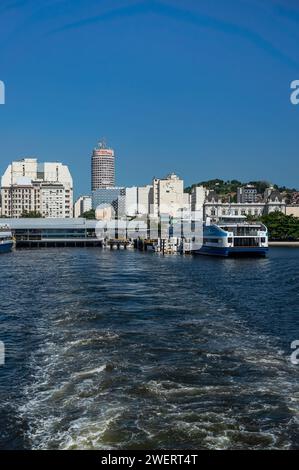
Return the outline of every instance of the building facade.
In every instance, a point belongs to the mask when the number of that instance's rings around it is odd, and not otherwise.
[[[26,158],[22,160],[12,162],[7,168],[1,180],[1,193],[2,215],[8,217],[20,217],[27,212],[37,212],[46,218],[73,218],[73,181],[71,175],[67,166],[57,162],[39,163],[35,158]]]
[[[146,215],[146,216],[150,214],[150,206],[152,198],[152,193],[153,189],[152,185],[146,185],[148,186],[126,188],[126,216],[131,217],[142,215]]]
[[[100,188],[92,192],[92,207],[94,210],[98,210],[100,206],[104,206],[111,205],[115,212],[115,217],[124,217],[126,209],[126,189],[123,187],[108,187],[106,188]]]
[[[90,211],[92,208],[92,200],[91,196],[84,195],[86,196],[80,196],[76,201],[74,205],[74,217],[77,218],[81,217],[84,213]]]
[[[191,216],[193,219],[196,213],[196,220],[204,220],[208,217],[215,221],[223,216],[229,215],[237,217],[240,216],[247,216],[258,217],[275,211],[286,213],[286,202],[283,196],[279,191],[272,187],[267,188],[264,195],[259,195],[255,187],[250,185],[239,189],[238,200],[242,199],[246,202],[239,202],[235,203],[227,202],[223,202],[221,197],[213,190],[209,190],[202,186],[197,186],[193,187],[190,194],[184,193],[183,182],[176,174],[171,174],[164,179],[154,178],[152,186],[148,186],[145,201],[149,200],[150,214],[154,217],[158,217],[162,215],[169,215],[174,218],[180,216],[188,216],[188,211],[193,213]],[[140,214],[139,207],[139,197],[137,197],[138,201],[138,211]],[[137,196],[142,189],[138,188]],[[246,190],[244,194],[240,189]]]
[[[272,188],[268,188],[265,193],[263,202],[259,202],[253,203],[254,202],[240,203],[223,203],[220,196],[215,191],[211,191],[207,194],[204,205],[204,218],[208,217],[216,221],[220,218],[227,215],[236,216],[250,216],[257,217],[274,212],[279,212],[286,213],[286,205],[285,201],[280,193]]]
[[[151,205],[153,198],[153,186],[151,185],[145,185],[147,186],[138,187],[137,198],[138,196],[138,214],[141,215],[149,215],[151,211]]]
[[[232,216],[236,217],[241,216],[251,216],[258,217],[262,216],[265,212],[266,207],[265,203],[224,203],[220,201],[216,202],[210,201],[206,201],[204,205],[204,216],[205,218],[209,217],[213,220],[217,220],[222,217],[227,216]]]
[[[152,185],[153,188],[152,193],[152,200],[150,201],[151,209],[151,213],[155,218],[163,214],[168,214],[173,217],[177,216],[178,212],[185,209],[189,211],[190,203],[190,195],[184,192],[184,181],[175,174],[172,173],[163,179],[154,178]]]
[[[135,185],[135,187],[130,187],[125,189],[125,215],[128,217],[134,217],[138,215],[138,189]]]
[[[196,213],[196,218],[199,219],[203,220],[204,214],[204,206],[206,195],[206,189],[202,186],[197,186],[192,188],[190,198],[191,206],[191,210],[195,216]]]
[[[115,187],[115,157],[114,150],[110,148],[107,148],[105,142],[99,142],[98,146],[94,149],[92,155],[91,172],[92,185],[91,183],[92,191],[102,188]]]
[[[256,203],[257,201],[257,194],[258,196],[257,189],[252,185],[248,185],[241,187],[237,188],[237,202],[242,204],[245,203]]]

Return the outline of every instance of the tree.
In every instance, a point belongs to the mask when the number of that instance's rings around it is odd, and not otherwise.
[[[260,220],[260,218],[261,217],[250,214],[247,214],[246,217],[246,221],[249,222],[255,222]]]
[[[90,210],[82,214],[82,217],[89,220],[95,220],[96,216],[95,218],[95,210],[93,209]]]
[[[267,226],[269,233],[269,238],[272,240],[277,240],[294,241],[299,239],[299,219],[291,215],[286,215],[278,211],[262,216],[261,221]]]
[[[229,195],[234,196],[237,192],[237,188],[242,186],[246,186],[247,184],[255,186],[257,190],[258,194],[263,194],[266,188],[270,187],[270,183],[264,180],[258,181],[241,182],[235,179],[226,181],[219,179],[211,179],[213,180],[202,181],[185,188],[185,192],[190,193],[193,187],[198,186],[203,186],[210,190],[214,190],[218,195],[223,196]],[[296,192],[296,188],[290,189],[284,186],[280,187],[278,185],[274,185],[274,188],[278,189],[280,193],[281,192],[287,193],[287,195],[290,199],[294,192]]]
[[[42,214],[40,212],[34,211],[28,211],[30,212],[24,211],[21,215],[20,217],[23,218],[42,218]]]

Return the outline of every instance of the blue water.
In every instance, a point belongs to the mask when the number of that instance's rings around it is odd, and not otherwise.
[[[127,251],[106,251],[99,249],[62,249],[24,250],[1,256],[0,303],[0,339],[6,344],[6,364],[0,367],[0,449],[120,449],[155,448],[232,449],[299,448],[299,367],[290,363],[290,343],[299,337],[299,249],[273,248],[267,259],[216,259],[208,257],[173,256]]]

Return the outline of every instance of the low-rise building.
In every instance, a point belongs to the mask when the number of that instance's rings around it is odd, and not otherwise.
[[[240,216],[251,216],[258,217],[262,216],[265,212],[265,203],[255,203],[257,204],[249,203],[224,203],[219,200],[217,201],[206,201],[204,207],[204,217],[207,218],[208,217],[216,220],[224,216],[229,215],[237,217]]]
[[[115,212],[115,217],[120,218],[125,216],[126,204],[126,188],[122,187],[109,187],[105,188],[100,188],[92,192],[92,207],[94,210],[98,210],[100,206],[107,206],[109,203],[113,208]]]
[[[92,200],[91,196],[85,195],[84,196],[80,196],[76,201],[74,205],[74,217],[77,218],[81,217],[83,214],[91,210],[92,208]]]
[[[263,202],[234,203],[222,202],[221,197],[214,191],[210,191],[207,196],[204,205],[204,218],[208,217],[215,220],[226,215],[239,216],[248,216],[259,217],[265,214],[278,211],[279,212],[286,213],[286,204],[280,192],[270,187],[265,193]]]

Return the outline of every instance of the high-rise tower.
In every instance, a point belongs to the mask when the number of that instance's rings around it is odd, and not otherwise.
[[[92,158],[92,192],[100,188],[115,187],[115,159],[114,150],[107,147],[103,139],[93,151]]]

